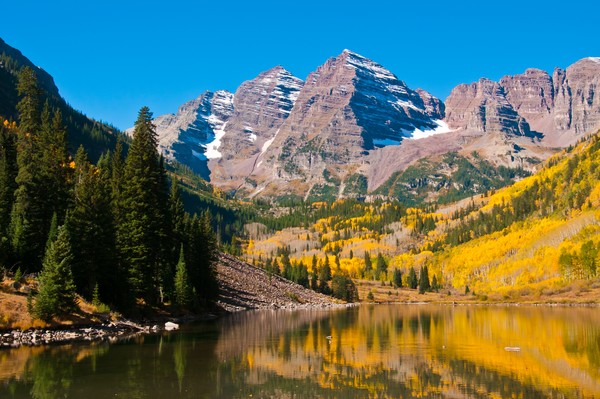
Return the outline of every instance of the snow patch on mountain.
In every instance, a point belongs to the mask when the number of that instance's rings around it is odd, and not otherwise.
[[[438,126],[433,129],[424,130],[416,129],[412,132],[410,139],[416,140],[421,139],[435,135],[439,134],[448,133],[452,131],[449,127],[444,121],[440,120],[433,120]]]
[[[219,148],[222,142],[222,140],[225,135],[225,130],[227,123],[226,121],[220,129],[214,130],[214,140],[210,142],[205,145],[205,157],[208,159],[217,159],[222,157],[221,151],[219,153]],[[213,122],[216,118],[212,114],[209,118],[209,123],[211,118],[213,118]]]

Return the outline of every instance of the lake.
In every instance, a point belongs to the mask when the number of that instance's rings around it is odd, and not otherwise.
[[[0,350],[0,398],[283,398],[596,398],[600,398],[600,309],[567,307],[405,305],[363,305],[357,307],[327,310],[271,311],[242,312],[214,321],[188,325],[175,332],[141,336],[114,343],[75,344]]]

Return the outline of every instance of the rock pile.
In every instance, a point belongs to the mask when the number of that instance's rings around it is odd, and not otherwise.
[[[332,298],[315,292],[276,275],[271,275],[264,270],[253,266],[226,254],[221,254],[218,264],[217,273],[221,292],[217,304],[228,312],[251,309],[282,309],[315,308],[339,306]]]

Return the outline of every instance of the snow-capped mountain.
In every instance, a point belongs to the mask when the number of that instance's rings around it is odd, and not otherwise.
[[[367,167],[365,161],[370,152],[386,146],[398,145],[407,138],[419,138],[448,131],[442,119],[444,115],[443,103],[426,92],[413,90],[380,65],[346,49],[338,57],[332,58],[309,75],[289,116],[275,134],[271,143],[263,148],[251,176],[253,187],[246,186],[247,194],[277,195],[277,193],[289,191],[307,196],[325,186],[336,186],[336,195],[344,195],[344,182],[353,175],[364,176],[362,169]]]
[[[159,149],[168,161],[175,160],[190,167],[193,171],[208,179],[210,175],[207,165],[208,159],[220,158],[221,154],[219,150],[227,121],[233,113],[233,94],[226,91],[207,92],[197,98],[182,105],[175,114],[169,114],[158,116],[154,120],[158,137]],[[125,130],[127,135],[133,134],[133,128]]]
[[[564,70],[556,69],[552,77],[544,71],[529,69],[522,75],[506,76],[497,83],[484,78],[475,83],[458,85],[452,92],[445,103],[424,90],[412,89],[381,65],[349,50],[344,50],[339,56],[329,59],[302,81],[280,66],[271,69],[240,85],[234,94],[225,91],[207,92],[182,106],[177,113],[156,117],[156,124],[161,149],[167,158],[186,164],[222,189],[244,196],[278,196],[291,194],[305,197],[362,195],[375,189],[397,172],[425,157],[434,157],[454,150],[468,156],[475,153],[496,165],[530,168],[556,151],[554,147],[570,145],[585,133],[600,126],[600,101],[595,89],[600,82],[600,58],[585,58]]]

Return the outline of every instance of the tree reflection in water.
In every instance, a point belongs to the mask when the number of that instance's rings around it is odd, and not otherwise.
[[[600,397],[600,316],[596,309],[576,308],[556,308],[381,305],[332,310],[278,311],[244,312],[212,322],[189,326],[175,333],[145,336],[114,344],[85,344],[0,351],[0,397],[17,398],[99,398],[114,397],[141,398],[175,397],[188,398],[296,397],[349,398],[359,397],[486,398],[492,397],[557,398]],[[508,352],[505,347],[520,347],[520,352]]]

